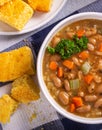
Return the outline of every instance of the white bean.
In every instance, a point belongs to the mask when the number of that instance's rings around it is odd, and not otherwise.
[[[55,47],[60,41],[60,37],[55,36],[52,40],[52,46]]]
[[[85,30],[85,35],[88,36],[95,35],[97,31],[97,29],[95,28],[87,28],[86,32]]]
[[[99,99],[95,102],[94,107],[97,108],[102,107],[102,98]]]
[[[92,37],[95,38],[97,40],[102,41],[102,35],[98,34]]]
[[[88,43],[87,46],[89,51],[94,51],[94,46],[92,44]]]
[[[64,80],[64,86],[66,90],[66,91],[70,91],[70,85],[68,80]]]
[[[78,71],[78,77],[81,81],[83,77],[83,75],[82,71]]]
[[[93,44],[94,46],[96,43],[96,39],[92,38],[89,38],[89,42]]]
[[[96,75],[93,76],[95,82],[97,83],[101,83],[102,79],[100,76]]]
[[[95,95],[86,95],[85,97],[85,101],[92,102],[96,101],[97,100],[97,96]]]
[[[58,88],[62,87],[62,83],[60,79],[56,76],[53,76],[52,79],[54,83],[54,85]]]
[[[91,110],[91,106],[89,105],[84,105],[76,109],[77,112],[82,113],[89,112]]]
[[[59,92],[58,97],[61,102],[63,105],[67,105],[69,102],[69,98],[68,94],[64,91],[60,91],[62,92]]]
[[[78,96],[83,97],[85,96],[83,95],[85,95],[83,91],[79,91],[81,92],[78,92]]]
[[[72,57],[73,62],[78,66],[80,66],[81,65],[79,61],[76,57]]]
[[[68,32],[66,33],[69,38],[72,38],[75,34],[75,32]]]
[[[74,79],[76,75],[75,73],[69,73],[68,75],[68,79]]]

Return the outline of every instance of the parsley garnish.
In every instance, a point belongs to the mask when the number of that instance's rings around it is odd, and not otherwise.
[[[56,53],[60,55],[62,59],[66,59],[70,57],[74,54],[78,53],[86,49],[87,49],[88,38],[85,36],[83,36],[80,38],[79,39],[77,35],[75,35],[72,40],[67,39],[63,39],[57,44],[55,48],[53,48],[49,46],[48,45],[47,49],[50,54],[55,54]]]

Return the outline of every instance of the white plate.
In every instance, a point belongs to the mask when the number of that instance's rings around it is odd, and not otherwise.
[[[22,31],[17,31],[8,25],[2,22],[0,22],[0,35],[16,35],[23,34],[28,32],[33,31],[39,28],[40,27],[41,27],[46,24],[57,15],[59,11],[60,11],[67,0],[53,0],[53,4],[51,8],[51,11],[47,13],[36,12],[32,18],[31,18]]]

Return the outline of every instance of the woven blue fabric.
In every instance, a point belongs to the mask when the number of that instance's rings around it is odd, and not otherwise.
[[[59,115],[59,119],[43,125],[33,129],[34,130],[42,130],[40,129],[45,130],[102,130],[102,124],[94,125],[83,124],[72,121],[63,117],[64,118],[60,118],[61,116],[60,117]],[[3,51],[8,51],[13,49],[18,48],[22,46],[27,45],[32,49],[34,56],[34,58],[36,53],[36,57],[39,51],[41,45],[44,39],[52,28],[59,22],[61,21],[57,21],[57,22],[44,29],[28,38],[26,40],[22,41],[19,43],[10,47]],[[76,14],[82,12],[86,12],[90,11],[95,12],[102,12],[102,0],[99,0],[95,2],[77,11],[70,15]],[[1,86],[5,84],[0,83],[0,87]],[[2,130],[1,126],[0,129],[1,130]],[[69,17],[68,15],[67,17]]]

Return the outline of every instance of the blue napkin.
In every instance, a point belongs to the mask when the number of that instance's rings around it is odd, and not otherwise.
[[[102,124],[92,125],[84,124],[75,122],[68,119],[62,116],[58,113],[59,117],[59,119],[45,124],[33,129],[34,130],[102,130]],[[60,20],[46,28],[35,34],[31,36],[25,40],[20,42],[21,43],[17,43],[17,44],[10,47],[3,51],[8,51],[13,49],[18,48],[22,46],[26,45],[30,46],[33,51],[33,53],[37,55],[39,51],[39,49],[44,39],[49,32],[57,23],[61,21],[62,20]],[[82,12],[91,12],[89,11],[96,12],[102,12],[102,0],[99,0],[95,2],[77,11],[70,15],[76,14]],[[1,83],[0,86],[5,85]],[[0,125],[0,130],[2,130],[1,126]],[[68,15],[67,17],[69,17]]]

